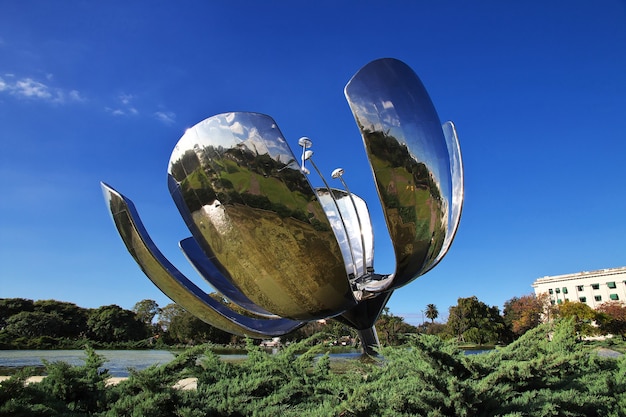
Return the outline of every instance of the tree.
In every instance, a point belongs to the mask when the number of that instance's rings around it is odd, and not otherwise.
[[[144,300],[137,302],[132,309],[132,310],[136,315],[138,319],[148,326],[151,326],[153,320],[156,315],[160,313],[160,309],[156,301],[148,299],[144,299]]]
[[[565,302],[558,307],[558,313],[561,318],[570,318],[573,320],[576,332],[580,337],[594,334],[597,331],[591,323],[597,318],[597,313],[590,307],[586,304],[581,302],[571,302],[566,300]]]
[[[459,298],[456,306],[452,306],[449,310],[448,329],[460,342],[466,342],[479,344],[496,343],[500,341],[505,328],[505,324],[497,306],[490,307],[477,299],[476,295],[468,298]]]
[[[57,315],[62,321],[62,328],[57,337],[77,338],[76,337],[84,336],[87,332],[87,319],[88,311],[72,303],[53,300],[39,300],[34,302],[35,311],[44,313]]]
[[[109,305],[100,307],[91,311],[87,323],[90,337],[97,341],[106,342],[113,342],[134,341],[143,339],[147,337],[147,328],[135,315],[132,311],[123,309],[116,305]]]
[[[5,331],[10,334],[14,335],[18,337],[35,338],[44,336],[55,337],[59,337],[63,327],[63,320],[57,314],[34,311],[25,311],[12,315],[6,322]]]
[[[328,325],[332,325],[331,320],[329,320],[325,323],[321,320],[317,321],[312,321],[308,322],[302,326],[285,335],[281,336],[281,342],[297,342],[308,338],[317,333],[324,332],[329,329]],[[356,331],[350,329],[354,332]]]
[[[431,320],[431,323],[434,323],[434,321],[439,315],[438,309],[437,308],[435,304],[427,304],[425,314],[426,317]]]
[[[161,308],[158,314],[159,318],[157,323],[163,330],[168,331],[174,318],[185,313],[185,310],[179,305],[175,303],[171,303],[162,308]]]
[[[511,331],[515,338],[519,337],[531,329],[536,327],[541,323],[543,319],[547,301],[544,294],[537,296],[533,294],[518,297],[514,297],[504,303],[503,317],[507,328]]]
[[[390,312],[389,308],[385,307],[378,320],[376,323],[376,328],[381,344],[384,345],[391,346],[400,344],[404,342],[404,336],[408,333],[416,333],[417,329],[413,326],[405,322],[403,317],[397,316]]]
[[[209,324],[204,322],[190,313],[184,312],[175,316],[170,323],[168,330],[170,337],[182,343],[191,344],[210,342],[218,344],[228,344],[231,339],[231,334],[214,327]]]
[[[29,299],[19,298],[0,298],[0,330],[3,329],[6,324],[6,322],[11,316],[19,313],[24,311],[29,312],[34,311],[34,305],[33,301]]]
[[[601,331],[605,333],[624,336],[626,335],[626,305],[620,301],[609,301],[599,305],[596,310],[598,312],[597,321]]]

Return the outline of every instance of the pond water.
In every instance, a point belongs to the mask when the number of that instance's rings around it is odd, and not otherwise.
[[[84,366],[85,352],[81,350],[0,350],[0,375],[9,375],[16,369],[30,366],[37,367],[43,367],[42,359],[51,362],[64,362],[74,366]],[[109,374],[114,377],[124,377],[129,375],[129,368],[139,371],[153,365],[158,365],[167,363],[174,359],[175,355],[169,351],[163,350],[96,350],[96,353],[104,357],[105,361],[103,368],[109,370]],[[355,352],[330,354],[331,360],[343,360],[358,359],[362,354]],[[219,354],[218,356],[226,361],[237,361],[246,359],[246,354]]]
[[[164,364],[169,362],[174,358],[174,354],[165,350],[95,350],[99,355],[103,356],[106,360],[103,367],[109,370],[110,375],[116,377],[128,376],[128,369],[132,368],[136,370],[141,370],[155,364]],[[84,366],[85,352],[81,350],[0,350],[0,369],[9,368],[18,368],[30,366],[38,367],[43,366],[42,359],[52,362],[64,362],[74,366]]]
[[[0,375],[11,375],[15,369],[26,367],[43,367],[42,359],[51,362],[64,362],[74,366],[84,366],[85,352],[81,350],[0,350]],[[109,374],[114,377],[124,377],[129,375],[129,369],[142,370],[152,365],[158,365],[167,363],[174,359],[175,355],[171,352],[166,350],[96,350],[97,353],[105,358],[104,368],[109,370]],[[357,352],[336,353],[330,354],[330,360],[356,360],[361,357],[361,353]],[[227,361],[237,361],[246,359],[246,354],[219,354],[220,358]],[[485,350],[468,350],[465,354],[476,354],[489,352]]]

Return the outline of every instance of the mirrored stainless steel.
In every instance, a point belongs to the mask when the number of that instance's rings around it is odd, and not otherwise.
[[[266,317],[278,318],[279,317],[263,309],[255,304],[247,297],[243,294],[228,280],[224,276],[208,258],[197,243],[194,238],[187,238],[179,242],[179,245],[186,257],[200,275],[218,292],[235,304],[256,315]]]
[[[358,204],[362,208],[359,210],[357,206],[357,197],[351,193],[347,184],[343,178],[344,170],[345,169],[339,168],[332,171],[332,179],[339,179],[351,200],[352,206],[355,210],[356,221],[360,235],[361,242],[363,265],[362,271],[363,275],[373,272],[373,265],[371,262],[368,266],[368,256],[373,263],[373,230],[371,226],[371,221],[369,221],[369,212],[365,203],[361,198]],[[366,250],[367,246],[366,241],[367,240],[371,241],[370,254]],[[366,224],[362,224],[361,218]]]
[[[450,226],[455,224],[451,205],[453,201],[450,158],[442,127],[433,105],[419,78],[406,64],[394,59],[380,59],[365,65],[346,85],[345,94],[361,133],[374,177],[396,257],[396,270],[388,279],[372,283],[368,289],[372,291],[383,291],[398,288],[410,282],[425,272],[439,260],[447,239],[451,241],[454,232]]]
[[[144,227],[132,202],[106,184],[102,183],[102,187],[109,210],[118,231],[126,247],[143,271],[154,284],[170,298],[189,312],[213,326],[234,334],[258,338],[283,335],[300,327],[304,323],[281,318],[277,319],[263,319],[247,317],[233,311],[225,305],[215,300],[190,281],[173,265],[166,259],[153,242]]]
[[[450,159],[450,166],[452,189],[452,197],[450,216],[447,232],[442,249],[435,260],[424,272],[425,273],[435,267],[447,253],[452,243],[460,222],[464,198],[464,175],[461,151],[455,125],[450,121],[444,123],[442,127]]]
[[[265,115],[254,113],[225,113],[208,118],[187,130],[176,146],[170,159],[169,174],[176,184],[170,185],[175,201],[195,239],[225,277],[255,304],[275,314],[296,320],[311,320],[339,314],[355,304],[346,275],[342,254],[326,215],[307,179],[273,119]]]
[[[345,265],[356,299],[360,301],[363,297],[362,291],[365,287],[365,283],[373,278],[373,260],[374,244],[372,224],[365,201],[359,197],[343,190],[331,189],[332,193],[326,188],[317,188],[316,192],[334,231],[343,255]]]

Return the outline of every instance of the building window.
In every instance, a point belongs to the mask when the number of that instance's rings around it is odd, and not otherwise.
[[[557,304],[562,304],[563,301],[561,299],[557,299]]]
[[[563,287],[562,290],[564,294],[567,294],[568,292],[567,288],[565,287]]]
[[[586,301],[586,297],[582,296],[583,297],[579,297],[579,301],[585,303]]]
[[[599,289],[599,284],[596,283],[591,285],[592,287],[592,289],[597,290]]]
[[[608,289],[609,288],[613,289],[616,288],[616,283],[614,282],[607,282]]]
[[[577,288],[578,291],[583,291],[584,287],[583,285],[578,285]]]
[[[551,305],[554,305],[555,304],[555,300],[553,299],[550,300]]]
[[[553,289],[549,289],[549,294],[553,294]]]
[[[602,301],[602,297],[600,295],[597,295],[593,298],[595,298],[595,301]]]
[[[555,291],[557,294],[560,293],[560,288],[556,288]]]
[[[619,300],[618,294],[610,294],[610,299],[613,300]]]

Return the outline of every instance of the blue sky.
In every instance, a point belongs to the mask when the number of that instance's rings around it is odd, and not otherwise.
[[[149,232],[162,251],[195,282],[199,280],[178,249],[177,242],[190,235],[171,200],[165,183],[169,154],[186,129],[205,118],[227,111],[253,111],[272,115],[294,150],[301,135],[313,139],[317,165],[326,173],[341,165],[351,191],[368,200],[374,216],[377,273],[392,273],[394,262],[365,156],[360,136],[342,90],[354,72],[371,60],[389,56],[406,62],[422,78],[442,121],[453,120],[457,127],[465,164],[466,198],[461,224],[451,250],[438,267],[394,294],[388,307],[412,323],[421,322],[421,312],[429,302],[437,305],[444,319],[457,298],[475,295],[487,304],[500,306],[511,297],[531,293],[531,282],[542,276],[626,266],[626,4],[622,1],[573,1],[538,2],[382,1],[168,2],[163,1],[111,2],[65,1],[2,2],[0,13],[0,296],[66,300],[87,308],[114,303],[128,309],[141,299],[154,299],[162,306],[170,302],[141,272],[123,246],[107,212],[98,182],[105,181],[133,200]]]

